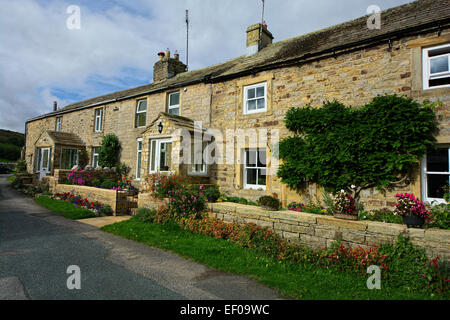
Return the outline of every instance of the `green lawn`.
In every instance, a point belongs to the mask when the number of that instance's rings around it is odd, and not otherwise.
[[[386,281],[382,282],[382,290],[369,290],[366,286],[367,277],[361,275],[349,274],[330,269],[321,269],[311,265],[288,265],[262,255],[255,251],[245,248],[224,240],[191,233],[174,224],[162,225],[141,222],[133,218],[126,221],[103,227],[101,230],[152,246],[171,251],[205,265],[222,271],[249,276],[268,286],[278,289],[285,297],[294,297],[298,299],[309,299],[313,300],[330,299],[432,299],[429,293],[413,292],[409,291],[405,288],[390,288]]]
[[[47,208],[54,212],[58,213],[67,218],[75,220],[79,219],[90,218],[95,217],[95,214],[89,210],[75,207],[73,203],[60,200],[53,200],[46,196],[41,196],[34,199],[38,204]]]

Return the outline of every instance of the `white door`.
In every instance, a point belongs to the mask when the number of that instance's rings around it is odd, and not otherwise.
[[[40,152],[40,162],[39,166],[40,170],[39,169],[40,176],[40,180],[45,176],[47,176],[50,170],[50,148],[42,148]]]
[[[163,173],[168,173],[171,171],[172,145],[171,139],[163,139],[165,140],[159,139],[161,140],[152,140],[150,144],[150,163],[149,172],[152,173],[160,172]]]

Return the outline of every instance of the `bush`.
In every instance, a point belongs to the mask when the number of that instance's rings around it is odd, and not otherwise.
[[[16,172],[19,173],[27,173],[27,165],[25,161],[26,160],[20,160],[16,162]]]
[[[215,184],[214,186],[207,188],[204,193],[209,202],[215,202],[219,199],[221,195],[219,189],[220,188],[216,185]]]
[[[390,210],[386,208],[381,208],[383,209],[369,211],[365,211],[361,212],[358,218],[359,220],[374,221],[379,222],[392,223],[403,224],[403,220],[400,216],[396,215]]]
[[[115,182],[114,182],[110,179],[106,179],[101,183],[100,187],[106,189],[111,189],[116,186]]]
[[[100,208],[99,213],[104,215],[107,216],[111,216],[113,215],[113,211],[111,207],[108,205],[104,205]]]
[[[129,171],[130,173],[131,168],[126,165],[127,164],[121,163],[116,169],[116,171],[119,176],[120,177],[124,177],[128,176]]]
[[[287,209],[293,211],[309,213],[318,214],[330,214],[332,213],[328,213],[327,209],[325,209],[319,205],[312,203],[314,202],[309,202],[308,206],[300,202],[292,202],[288,205]]]
[[[157,212],[155,209],[152,209],[141,207],[139,208],[138,209],[136,215],[135,214],[136,219],[142,222],[151,222],[153,221],[153,217],[155,216]]]
[[[200,193],[185,185],[180,186],[176,185],[176,186],[169,190],[167,195],[169,200],[168,206],[171,213],[179,217],[188,217],[201,218],[203,212],[206,208],[205,199],[201,190]]]
[[[151,193],[153,197],[159,199],[163,199],[169,197],[169,193],[174,190],[179,190],[177,189],[183,188],[188,185],[188,181],[184,178],[177,175],[171,175],[153,174],[146,178],[145,190]]]
[[[259,198],[258,203],[262,206],[268,207],[272,209],[277,210],[279,209],[281,205],[279,200],[278,199],[271,196],[263,196]]]
[[[427,207],[431,214],[433,218],[433,219],[432,223],[427,224],[426,226],[432,228],[438,228],[450,230],[450,204],[436,204],[432,203],[434,204],[427,204]]]
[[[437,121],[433,110],[434,104],[427,102],[421,104],[408,97],[393,95],[377,96],[368,104],[360,108],[352,108],[335,101],[326,103],[320,108],[307,107],[292,108],[287,112],[285,122],[287,127],[294,135],[280,141],[279,151],[282,162],[277,173],[282,182],[294,190],[300,190],[313,182],[333,193],[343,189],[348,192],[354,192],[353,197],[358,201],[361,190],[377,187],[381,192],[400,185],[417,169],[419,161],[428,150],[434,148],[435,136],[437,129]],[[355,185],[352,191],[351,185]]]

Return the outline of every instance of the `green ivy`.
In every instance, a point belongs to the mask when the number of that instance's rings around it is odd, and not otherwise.
[[[108,135],[104,136],[99,152],[99,158],[98,162],[101,167],[116,167],[119,162],[119,155],[121,147],[119,140],[117,136],[113,134]]]
[[[427,102],[421,104],[409,98],[395,95],[377,96],[368,104],[360,108],[348,107],[337,101],[327,102],[320,108],[313,108],[309,105],[303,108],[291,108],[287,113],[285,119],[286,127],[295,134],[281,141],[279,150],[282,163],[279,168],[278,175],[291,189],[300,190],[309,183],[317,183],[328,191],[335,192],[341,189],[352,191],[349,186],[356,185],[357,197],[362,189],[376,187],[380,190],[390,189],[400,178],[411,176],[414,170],[418,168],[419,160],[429,149],[433,149],[437,127],[433,109],[434,105]]]

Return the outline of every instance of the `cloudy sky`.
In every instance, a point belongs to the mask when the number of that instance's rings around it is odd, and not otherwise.
[[[190,33],[189,66],[191,71],[245,54],[245,30],[249,25],[260,22],[262,0],[50,0],[0,0],[0,128],[23,132],[25,120],[51,111],[54,99],[60,107],[92,97],[149,83],[152,78],[153,65],[157,60],[157,53],[169,47],[172,52],[179,51],[181,60],[185,61],[185,44],[186,40],[185,9],[190,10]],[[405,0],[266,0],[265,20],[276,41],[283,40],[366,15],[367,8],[371,5],[378,5],[382,10],[413,1]],[[67,11],[72,4],[80,8],[80,29],[69,29],[66,22],[71,15]]]

